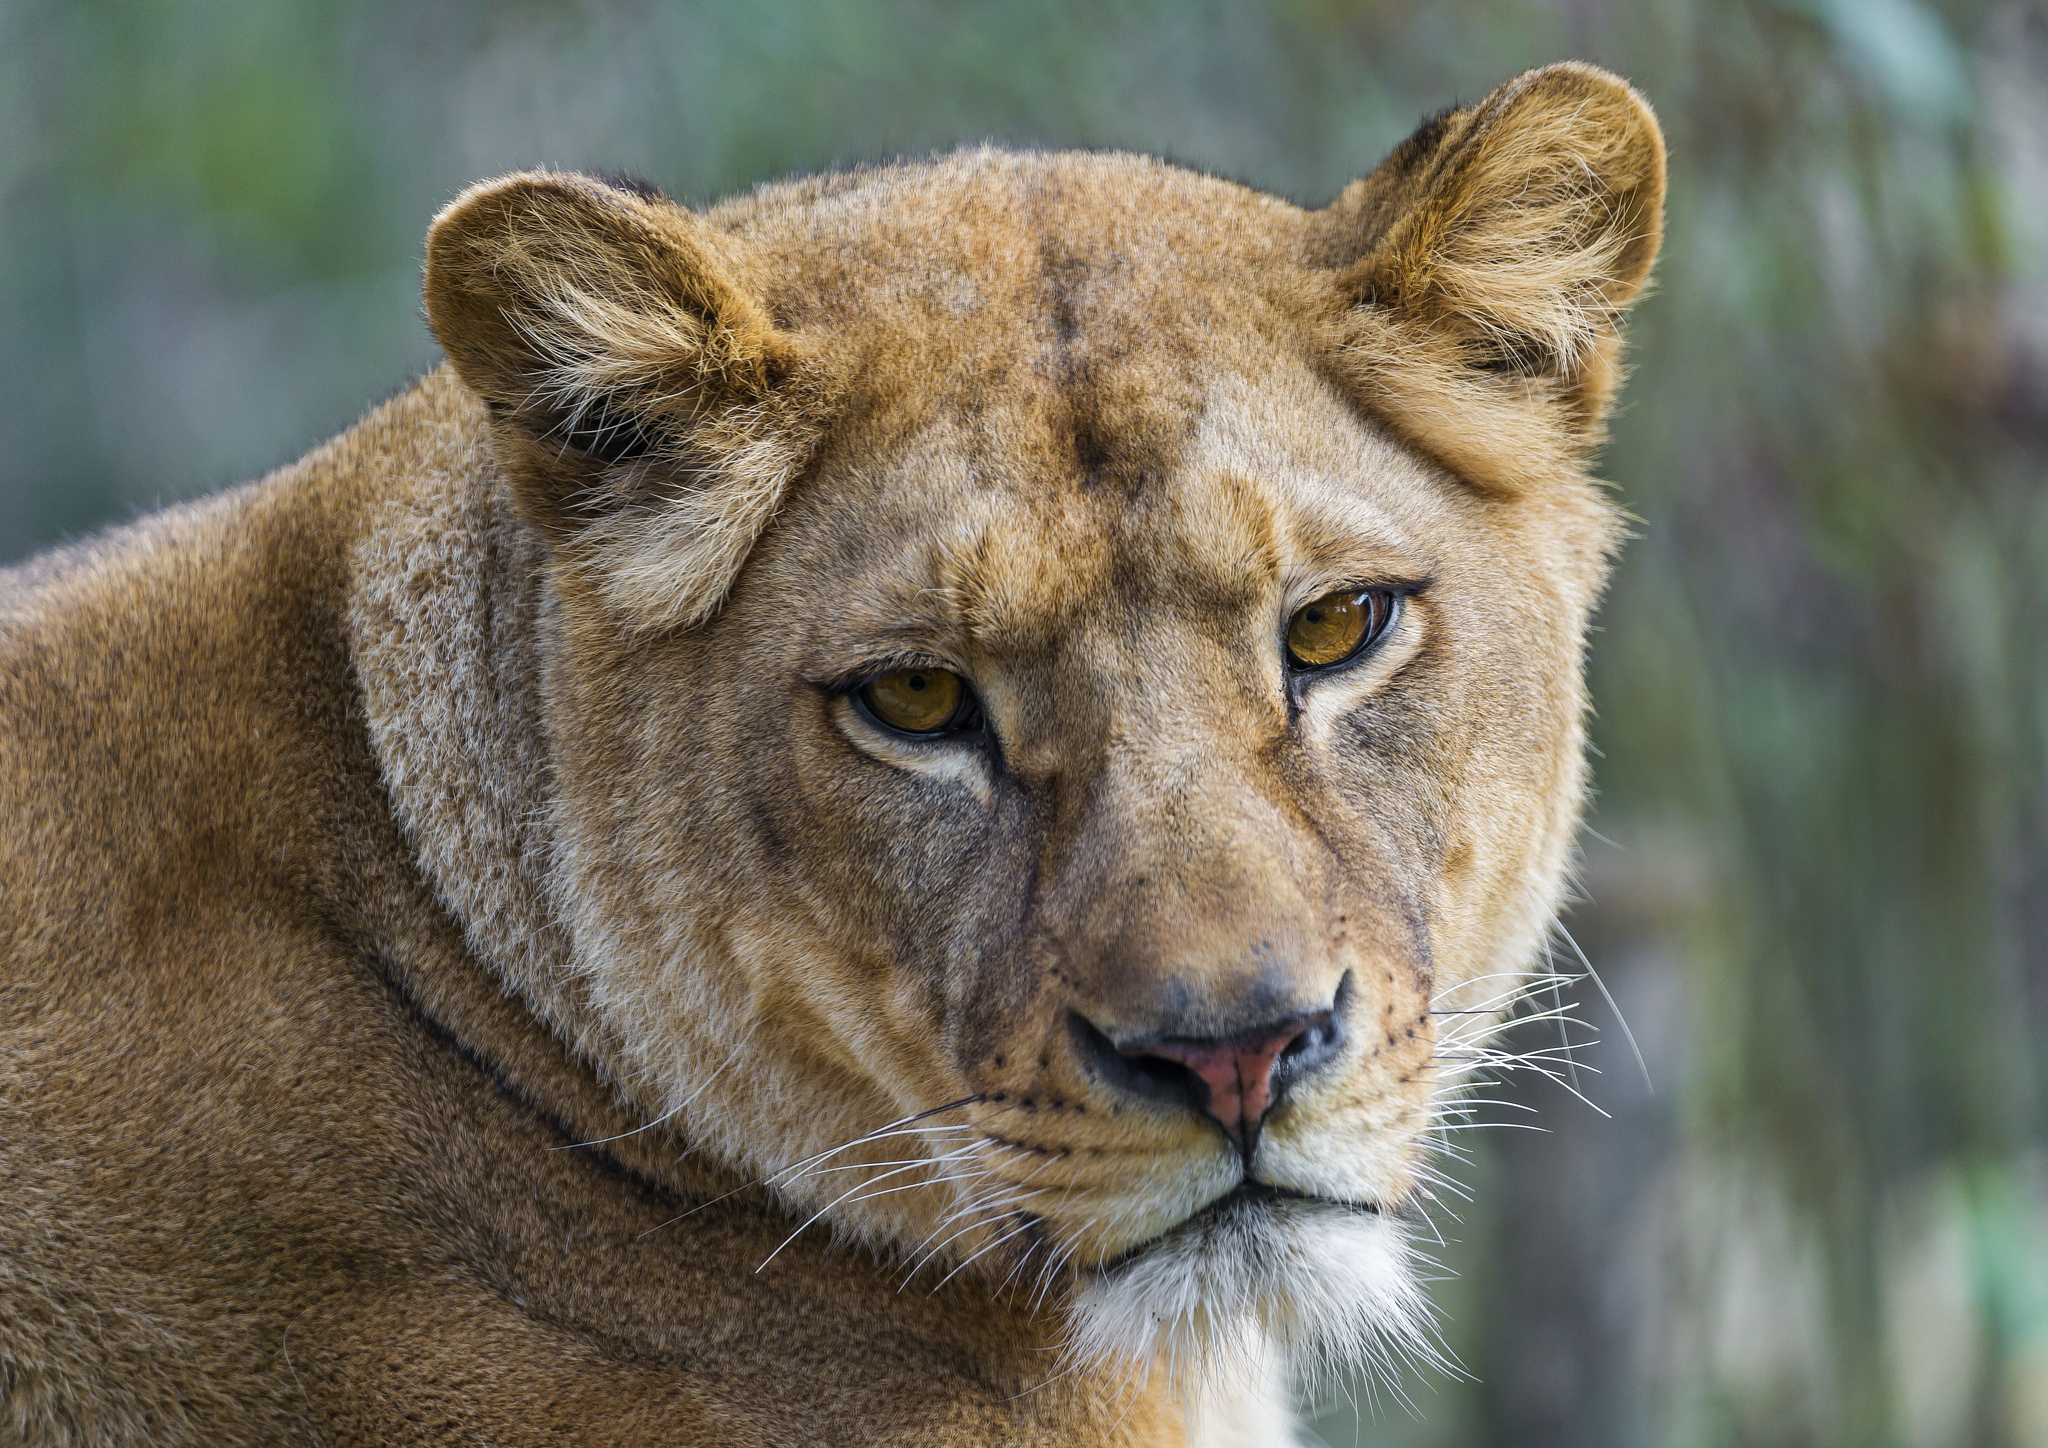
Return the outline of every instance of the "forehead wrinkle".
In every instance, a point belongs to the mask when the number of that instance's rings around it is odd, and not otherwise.
[[[991,508],[979,519],[971,540],[964,538],[941,555],[945,592],[959,601],[961,626],[977,647],[994,654],[1041,650],[1070,625],[1076,612],[1101,600],[1105,549],[1101,529],[1085,517],[1091,510],[1064,489],[1052,499],[1031,504],[1011,496],[1007,507]]]
[[[822,637],[831,653],[921,648],[957,652],[964,639],[965,602],[950,581],[947,558],[977,531],[978,500],[958,468],[948,468],[943,449],[878,474],[850,473],[861,485],[854,493],[882,502],[881,515],[857,530],[828,527],[838,558],[828,632]]]
[[[1263,379],[1257,391],[1241,379],[1229,378],[1214,391],[1191,451],[1193,465],[1214,477],[1235,477],[1267,510],[1275,575],[1327,576],[1332,583],[1398,575],[1419,576],[1431,571],[1426,553],[1383,500],[1398,491],[1406,505],[1432,512],[1438,496],[1432,470],[1380,434],[1316,378]]]
[[[843,582],[838,592],[832,636],[833,646],[881,652],[925,648],[951,651],[957,648],[960,634],[954,602],[942,587],[932,587],[927,573],[908,558],[878,560]]]
[[[1160,506],[1134,508],[1120,520],[1120,552],[1132,595],[1181,607],[1198,604],[1225,609],[1251,609],[1268,593],[1281,570],[1284,555],[1272,486],[1250,468],[1208,466],[1198,455],[1173,481]]]
[[[842,574],[834,631],[836,647],[935,649],[960,659],[1042,652],[1072,630],[1076,614],[1101,602],[1101,532],[1075,519],[1076,506],[1047,508],[1043,499],[1028,501],[1009,488],[977,489],[956,478],[941,484],[919,467],[906,467],[903,481],[922,479],[923,487],[905,491],[897,515],[908,527],[899,534],[883,528],[867,539],[860,559]]]

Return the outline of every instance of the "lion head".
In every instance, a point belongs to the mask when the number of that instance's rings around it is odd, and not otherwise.
[[[1445,1023],[1496,1009],[1534,962],[1554,916],[1583,793],[1581,649],[1617,524],[1586,469],[1616,377],[1620,321],[1655,257],[1663,188],[1662,138],[1645,102],[1611,75],[1569,64],[1519,76],[1474,107],[1443,113],[1321,211],[1133,155],[979,151],[767,188],[696,216],[649,190],[564,174],[519,174],[466,192],[434,223],[425,285],[430,320],[463,383],[489,407],[493,457],[535,545],[539,847],[506,867],[530,871],[560,946],[551,965],[504,968],[649,1116],[830,1227],[940,1277],[963,1273],[1064,1302],[1077,1354],[1220,1367],[1258,1341],[1312,1354],[1416,1338],[1425,1319],[1403,1237],[1454,1058]]]

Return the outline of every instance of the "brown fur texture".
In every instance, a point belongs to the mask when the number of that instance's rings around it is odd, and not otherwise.
[[[1435,121],[1320,213],[1138,157],[985,151],[767,188],[701,214],[583,177],[529,173],[474,188],[434,223],[425,296],[450,365],[279,475],[0,577],[0,1438],[38,1444],[642,1443],[1145,1444],[1283,1441],[1287,1365],[1415,1327],[1397,1220],[1423,1183],[1446,1011],[1491,1008],[1530,966],[1552,919],[1583,793],[1581,648],[1616,528],[1585,467],[1616,379],[1620,319],[1655,257],[1664,159],[1649,108],[1611,75],[1559,65]],[[1190,1103],[1143,1094],[1123,1063],[1152,1039],[1214,1039],[1309,1015],[1342,1023],[1342,1050],[1289,1085],[1249,1155]],[[1292,611],[1339,586],[1388,588],[1403,600],[1388,634],[1353,664],[1293,675],[1279,644]],[[973,685],[986,725],[942,740],[891,735],[853,701],[859,680],[898,667],[949,668]]]

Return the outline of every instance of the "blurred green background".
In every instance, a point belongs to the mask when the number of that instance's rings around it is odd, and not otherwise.
[[[699,201],[769,177],[977,140],[1144,149],[1319,205],[1435,108],[1541,61],[1582,56],[1627,74],[1659,108],[1673,151],[1669,238],[1605,470],[1638,522],[1594,643],[1598,793],[1572,928],[1626,1012],[1656,1085],[1647,1091],[1599,993],[1581,989],[1583,1017],[1609,1041],[1578,1053],[1597,1113],[1543,1081],[1504,1084],[1550,1133],[1472,1132],[1474,1202],[1443,1214],[1446,1332],[1472,1380],[1412,1380],[1359,1417],[1342,1400],[1317,1426],[1331,1445],[2048,1445],[2048,1049],[2048,7],[1932,0],[1396,0],[669,3],[445,0],[289,6],[245,0],[0,1],[0,560],[290,459],[436,360],[415,295],[424,226],[470,180],[536,163],[632,171]]]

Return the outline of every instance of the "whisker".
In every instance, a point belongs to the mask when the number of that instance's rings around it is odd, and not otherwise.
[[[566,1144],[548,1148],[550,1152],[575,1149],[611,1143],[657,1127],[672,1119],[728,1071],[751,1042],[761,1020],[757,1018],[722,1064],[693,1091],[661,1116],[629,1131],[591,1141]]]
[[[880,1176],[858,1184],[822,1207],[785,1238],[754,1270],[756,1275],[771,1262],[776,1255],[828,1212],[865,1188],[919,1166],[928,1166],[929,1162],[921,1160],[910,1165],[885,1172]],[[926,1185],[929,1183],[915,1183],[911,1185]]]
[[[1554,926],[1577,955],[1612,1010],[1635,1057],[1648,1091],[1654,1094],[1654,1085],[1642,1053],[1625,1018],[1611,993],[1583,950],[1560,921]]]
[[[749,1190],[775,1184],[779,1178],[799,1172],[795,1180],[801,1180],[807,1168],[841,1153],[875,1141],[905,1134],[919,1134],[914,1125],[941,1114],[983,1102],[987,1098],[978,1093],[949,1103],[905,1116],[862,1136],[802,1159],[795,1163],[700,1203],[686,1211],[638,1234],[640,1239]],[[968,1130],[964,1125],[936,1128],[923,1128],[924,1132]]]

